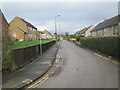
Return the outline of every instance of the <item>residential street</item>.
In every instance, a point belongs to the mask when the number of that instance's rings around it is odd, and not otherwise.
[[[58,71],[41,84],[34,88],[117,88],[118,86],[118,69],[117,65],[110,62],[100,57],[95,55],[94,52],[87,49],[82,48],[78,46],[73,43],[63,40],[59,48],[58,55],[59,56],[61,57],[60,61],[60,65]]]
[[[41,0],[21,0],[17,2],[14,0],[2,0],[1,4],[0,15],[0,25],[1,31],[0,46],[1,47],[0,54],[1,58],[0,60],[1,64],[1,68],[0,72],[1,76],[0,80],[1,82],[0,89],[4,90],[8,89],[13,90],[26,90],[46,88],[57,88],[61,89],[68,88],[76,88],[83,89],[81,88],[90,89],[110,89],[119,90],[119,67],[120,63],[119,61],[120,55],[119,51],[120,51],[120,34],[120,13],[118,13],[120,2],[111,0],[108,3],[108,0],[100,1],[102,0],[91,1],[87,0],[84,2],[81,0],[57,0],[57,2],[54,0],[45,1]]]

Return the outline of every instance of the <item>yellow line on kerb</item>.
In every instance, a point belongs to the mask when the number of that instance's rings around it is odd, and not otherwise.
[[[36,87],[41,84],[49,78],[49,76],[47,75],[32,85],[27,88],[32,88]]]
[[[94,53],[95,55],[100,57],[108,61],[112,61],[111,62],[118,65],[118,62],[109,58],[103,56],[97,53]]]
[[[37,84],[32,87],[33,88],[34,88],[41,84],[49,78],[50,77],[46,77],[44,80]]]
[[[26,88],[25,90],[30,90],[30,88],[34,88],[41,84],[45,81],[50,77],[50,73],[53,73],[51,74],[55,73],[52,69],[52,72],[51,72],[46,75],[41,79],[35,83]],[[60,55],[58,59],[57,57],[55,63],[57,63],[56,67],[60,67],[59,66],[58,62],[59,64],[60,62],[59,58],[60,60]]]

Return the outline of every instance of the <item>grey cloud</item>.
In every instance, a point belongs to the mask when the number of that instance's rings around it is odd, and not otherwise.
[[[98,23],[102,21],[107,18],[113,17],[113,16],[117,15],[118,11],[118,3],[116,2],[92,2],[88,3],[82,2],[84,3],[80,2],[76,3],[77,2],[71,3],[64,3],[66,2],[60,3],[41,3],[27,3],[29,2],[23,3],[9,3],[5,2],[7,3],[3,3],[2,9],[5,15],[9,22],[16,16],[19,16],[33,23],[34,25],[39,26],[39,25],[48,26],[49,23],[47,22],[53,21],[53,23],[52,25],[54,30],[54,19],[55,15],[60,14],[62,15],[57,19],[57,22],[61,24],[63,24],[60,22],[64,22],[63,27],[61,30],[63,32],[67,31],[72,32],[76,32],[73,30],[80,28],[82,28],[89,25]],[[51,29],[50,31],[52,31]]]

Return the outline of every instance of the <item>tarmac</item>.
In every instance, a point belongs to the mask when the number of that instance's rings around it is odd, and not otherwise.
[[[40,56],[32,62],[27,65],[24,67],[14,72],[12,72],[12,73],[2,77],[2,86],[3,90],[7,88],[12,89],[21,88],[31,83],[39,78],[45,74],[51,67],[54,62],[54,60],[55,60],[58,49],[55,44],[53,46],[48,49],[45,53],[42,53],[44,54]]]

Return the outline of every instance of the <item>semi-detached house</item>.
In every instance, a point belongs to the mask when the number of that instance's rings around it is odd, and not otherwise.
[[[14,40],[19,41],[24,41],[37,40],[39,35],[38,36],[37,28],[30,23],[23,19],[19,17],[15,17],[10,23],[10,35]]]
[[[114,17],[107,20],[105,20],[97,25],[96,26],[93,30],[92,28],[91,35],[94,36],[98,36],[96,37],[103,36],[113,36],[120,35],[120,15],[118,15]]]
[[[86,27],[81,30],[78,31],[78,33],[77,31],[75,35],[84,35],[86,37],[90,37],[91,35],[90,31],[96,26],[93,25],[88,26],[90,27]]]
[[[41,38],[44,39],[51,39],[52,37],[51,33],[49,31],[45,30],[43,32],[42,30]]]

